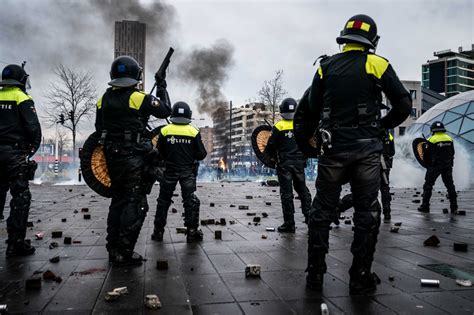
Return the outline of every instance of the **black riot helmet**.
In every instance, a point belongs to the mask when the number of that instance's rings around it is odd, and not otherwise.
[[[176,102],[173,106],[170,121],[177,124],[188,124],[191,122],[192,112],[189,105],[187,103],[183,102],[179,101],[181,102]]]
[[[279,107],[281,116],[285,119],[293,119],[295,112],[297,104],[296,100],[292,98],[288,98],[284,99]]]
[[[10,64],[5,67],[2,72],[2,79],[0,82],[0,86],[17,86],[23,89],[25,89],[28,84],[28,79],[29,75],[26,72],[21,66],[13,64]]]
[[[432,133],[437,132],[445,132],[446,130],[444,124],[440,121],[435,121],[431,126],[431,131]]]
[[[379,38],[380,38],[377,34],[377,27],[375,22],[372,18],[368,16],[363,14],[359,14],[352,17],[345,23],[344,29],[340,32],[340,36],[336,39],[338,44],[343,44],[353,42],[362,44],[367,47],[375,50],[377,46]]]
[[[130,87],[134,86],[139,83],[142,78],[142,69],[139,65],[137,61],[133,58],[129,56],[121,56],[116,58],[113,62],[111,66],[110,74],[111,80],[108,84],[114,87]]]

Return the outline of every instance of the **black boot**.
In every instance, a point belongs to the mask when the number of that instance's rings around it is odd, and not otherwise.
[[[151,239],[155,241],[162,242],[163,240],[164,232],[165,231],[161,230],[154,229],[154,231],[152,235],[151,234]]]
[[[429,205],[423,204],[418,208],[418,211],[424,213],[428,213],[430,212],[430,208]]]
[[[295,233],[295,225],[293,221],[293,223],[287,222],[286,222],[277,228],[279,233]]]
[[[311,290],[318,291],[322,291],[324,278],[324,274],[326,271],[325,254],[321,253],[317,253],[313,254],[309,254],[308,262],[308,266],[306,270],[308,273],[306,279],[306,287]]]
[[[143,261],[143,257],[139,254],[135,252],[131,251],[120,251],[116,250],[118,251],[109,252],[109,261],[112,262],[114,266],[119,267],[137,266],[141,265]]]
[[[203,240],[203,235],[202,231],[197,229],[198,228],[187,228],[186,237],[187,244],[188,243],[199,242]]]
[[[350,282],[349,286],[351,295],[362,295],[373,292],[376,290],[377,281],[373,274],[369,271],[371,269],[363,268],[353,271],[351,267],[350,276]]]
[[[35,253],[35,248],[33,247],[27,242],[23,240],[18,240],[14,241],[8,241],[8,244],[6,252],[6,256],[7,258],[17,256],[26,256],[31,255]]]

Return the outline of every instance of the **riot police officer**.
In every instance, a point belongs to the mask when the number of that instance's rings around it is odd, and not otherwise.
[[[390,171],[393,165],[393,158],[395,154],[395,147],[394,138],[390,131],[388,130],[383,132],[382,141],[383,149],[382,153],[381,166],[381,177],[380,188],[382,204],[382,210],[384,217],[384,222],[388,224],[391,220],[391,201],[390,184],[389,186],[390,178]]]
[[[109,253],[109,261],[118,266],[142,264],[142,256],[133,251],[148,209],[146,194],[149,193],[144,182],[147,156],[152,150],[150,136],[146,128],[149,117],[166,118],[170,113],[169,97],[166,88],[166,81],[162,80],[157,81],[156,97],[144,93],[136,88],[142,77],[142,70],[137,61],[128,56],[120,56],[113,61],[110,72],[111,79],[109,83],[110,87],[98,101],[95,127],[97,132],[101,135],[101,141],[104,145],[104,151],[111,183],[112,199],[107,220],[107,249]]]
[[[297,104],[293,98],[285,98],[280,105],[280,113],[283,118],[274,125],[271,136],[268,141],[264,152],[271,156],[276,156],[277,162],[277,174],[280,186],[280,193],[283,212],[284,223],[278,229],[279,232],[295,233],[293,186],[301,201],[301,206],[306,224],[311,206],[311,196],[305,182],[305,174],[304,169],[306,165],[306,158],[299,149],[294,139],[293,124],[293,119]]]
[[[207,154],[198,129],[190,125],[191,121],[192,112],[188,104],[184,102],[178,102],[173,105],[171,117],[171,124],[165,126],[160,130],[160,134],[158,140],[158,149],[161,157],[165,162],[165,169],[162,180],[160,182],[160,192],[157,201],[157,206],[154,224],[154,232],[151,239],[158,241],[162,241],[167,218],[167,213],[172,201],[172,196],[178,182],[180,183],[184,210],[184,223],[187,229],[186,234],[187,243],[197,242],[203,240],[203,233],[198,229],[199,223],[199,214],[200,202],[198,198],[195,194],[196,188],[196,180],[199,164],[197,161],[203,160]]]
[[[319,122],[319,132],[321,136],[323,153],[318,162],[318,176],[316,182],[317,194],[314,200],[309,220],[308,262],[307,288],[322,291],[324,274],[326,270],[325,257],[328,251],[329,227],[337,207],[342,184],[350,182],[355,210],[354,217],[354,238],[351,248],[353,260],[349,273],[350,279],[349,285],[351,294],[363,294],[376,289],[376,282],[370,270],[374,255],[380,221],[380,207],[377,200],[378,191],[380,186],[380,168],[382,145],[379,136],[380,130],[393,128],[405,120],[411,111],[412,103],[409,93],[403,86],[392,67],[386,59],[373,53],[378,43],[377,27],[373,19],[366,15],[355,15],[347,21],[337,40],[343,47],[342,52],[322,60],[313,80],[309,97],[311,118]],[[383,90],[393,107],[385,117],[380,118],[381,94]]]
[[[6,257],[31,255],[35,252],[35,248],[25,241],[26,229],[31,201],[31,196],[28,180],[32,179],[34,172],[31,168],[32,162],[27,160],[38,150],[41,140],[41,127],[36,112],[33,100],[26,92],[29,76],[21,66],[12,64],[5,67],[2,72],[0,95],[0,185],[4,194],[9,188],[12,198],[10,202],[10,214],[7,220],[8,244]]]
[[[428,163],[423,190],[422,204],[418,209],[419,212],[430,213],[430,199],[432,194],[432,190],[437,178],[441,175],[441,177],[447,189],[450,203],[450,212],[454,214],[458,211],[457,195],[452,175],[455,151],[454,148],[453,140],[446,132],[446,130],[442,122],[436,121],[431,126],[432,136],[428,139],[429,145],[427,150],[425,153]]]

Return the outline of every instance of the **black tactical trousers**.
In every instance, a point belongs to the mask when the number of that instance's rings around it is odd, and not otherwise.
[[[383,212],[385,214],[390,214],[391,210],[391,203],[392,197],[391,199],[389,180],[390,182],[390,168],[388,168],[384,171],[385,170],[381,169],[381,177],[380,188],[382,204]],[[387,181],[386,183],[383,175],[382,177],[382,175],[383,171],[385,173]]]
[[[27,172],[27,157],[24,152],[7,146],[0,146],[0,185],[3,191],[10,189],[10,191],[12,198],[10,202],[10,214],[7,220],[7,227],[9,242],[15,242],[18,240],[24,240],[26,233],[27,224],[31,200],[31,194],[29,188],[29,184],[26,172]]]
[[[304,166],[286,165],[277,167],[277,173],[280,186],[280,193],[283,212],[284,222],[290,224],[294,225],[294,211],[295,213],[293,188],[297,193],[301,202],[301,206],[304,217],[307,218],[311,207],[311,195],[309,190],[306,185],[305,180]]]
[[[166,225],[168,210],[172,202],[172,197],[178,181],[181,187],[181,192],[185,216],[184,217],[184,223],[187,228],[197,228],[199,224],[199,217],[200,201],[194,193],[196,190],[196,176],[192,169],[173,169],[167,168],[164,173],[163,178],[160,183],[160,190],[159,197],[157,200],[157,208],[154,223],[155,230],[163,231]]]
[[[429,206],[433,187],[438,177],[441,175],[442,180],[446,187],[448,192],[448,196],[450,201],[451,210],[457,210],[457,195],[453,179],[452,172],[453,171],[452,167],[428,167],[425,177],[425,182],[423,186],[423,202],[422,202],[424,206]]]
[[[337,153],[330,153],[319,158],[318,167],[318,176],[316,182],[317,195],[314,199],[309,221],[308,262],[308,268],[319,273],[326,273],[326,266],[324,259],[329,247],[329,227],[333,220],[338,203],[342,185],[349,182],[351,187],[354,209],[354,238],[351,248],[354,258],[352,269],[359,269],[363,267],[370,269],[375,249],[380,221],[380,206],[377,200],[378,191],[380,186],[380,152],[373,147],[378,148],[377,142],[370,144],[360,145],[359,149]]]
[[[107,221],[107,250],[119,249],[125,255],[132,254],[148,210],[148,205],[143,184],[145,161],[144,156],[131,151],[113,152],[106,150],[106,157],[108,169],[112,184],[111,188],[113,192],[112,200],[109,209]]]

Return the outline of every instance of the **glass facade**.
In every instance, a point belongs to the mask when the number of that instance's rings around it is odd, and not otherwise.
[[[433,107],[425,113],[409,128],[408,132],[417,136],[421,133],[424,137],[428,138],[431,134],[430,127],[433,122],[438,121],[442,121],[445,126],[447,133],[471,151],[474,151],[474,91],[471,91],[459,94],[440,103]]]

